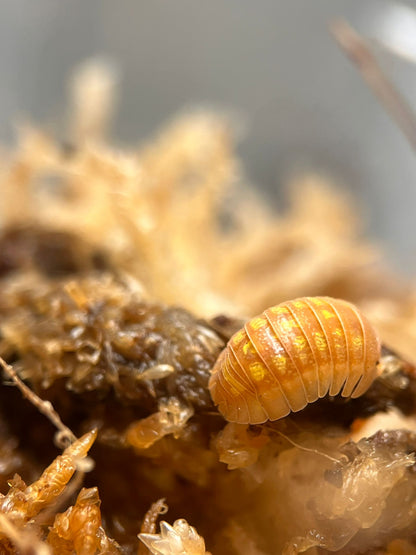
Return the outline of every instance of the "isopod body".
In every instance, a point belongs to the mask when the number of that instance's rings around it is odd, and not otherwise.
[[[327,395],[334,396],[340,393],[344,397],[359,397],[366,391],[378,374],[377,365],[380,355],[380,341],[374,328],[352,303],[328,297],[303,297],[270,308],[251,320],[239,331],[233,335],[219,357],[213,369],[209,384],[211,396],[218,409],[228,421],[246,424],[259,424],[269,420],[275,420],[302,409],[308,404]]]

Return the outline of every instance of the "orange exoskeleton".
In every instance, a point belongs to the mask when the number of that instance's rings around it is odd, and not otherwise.
[[[334,396],[340,393],[344,397],[359,397],[368,389],[378,374],[377,363],[380,357],[381,344],[375,329],[353,304],[342,300],[325,297],[304,297],[272,307],[250,321],[239,331],[233,335],[219,357],[213,369],[209,384],[210,393],[219,410],[228,421],[246,424],[259,424],[269,420],[277,420],[292,412],[301,411],[307,404],[327,395]]]

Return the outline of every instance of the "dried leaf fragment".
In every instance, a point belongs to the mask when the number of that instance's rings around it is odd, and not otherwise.
[[[203,538],[198,534],[196,530],[183,519],[175,520],[173,526],[164,521],[160,522],[160,534],[139,534],[139,538],[149,549],[153,555],[210,555],[205,549],[205,543]]]
[[[263,446],[269,442],[269,437],[263,428],[260,433],[255,433],[251,432],[248,426],[234,423],[228,423],[222,431],[217,436],[215,442],[215,446],[218,452],[220,461],[228,465],[228,469],[231,470],[238,468],[243,468],[249,466],[257,461],[259,453]]]
[[[129,427],[126,433],[126,443],[138,449],[146,449],[163,437],[171,433],[175,437],[179,437],[187,422],[194,412],[192,408],[185,405],[175,398],[171,398],[167,400],[162,400],[159,404],[159,411],[146,418],[133,423]]]
[[[104,553],[109,555],[121,553],[121,550],[114,540],[110,540],[102,527],[100,507],[100,501],[97,488],[83,489],[80,492],[74,506],[72,506],[63,513],[56,515],[53,525],[47,538],[47,543],[53,548],[54,552],[63,555],[69,555],[75,553],[75,555],[93,555],[97,553]]]
[[[10,515],[14,522],[25,522],[32,518],[45,508],[54,502],[64,489],[76,470],[79,460],[85,458],[88,452],[95,440],[97,435],[97,430],[92,430],[80,438],[70,446],[47,467],[38,480],[28,487],[17,475],[11,483],[11,488],[8,494],[1,499],[0,508],[1,513]]]

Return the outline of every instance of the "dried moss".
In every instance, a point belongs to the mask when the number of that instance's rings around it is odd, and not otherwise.
[[[63,382],[65,388],[78,394],[93,392],[97,400],[103,400],[110,393],[123,404],[132,404],[142,409],[142,415],[149,414],[156,408],[158,399],[176,397],[197,410],[213,408],[207,387],[210,370],[224,344],[223,340],[206,324],[199,321],[186,310],[146,301],[125,284],[108,276],[102,275],[82,279],[47,282],[34,280],[20,284],[13,281],[3,286],[3,300],[0,304],[2,343],[0,354],[18,357],[16,368],[36,389],[47,390],[58,381]]]

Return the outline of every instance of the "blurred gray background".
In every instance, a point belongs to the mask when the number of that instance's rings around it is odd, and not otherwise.
[[[0,140],[13,141],[13,121],[25,115],[38,122],[58,125],[67,104],[67,78],[74,67],[85,59],[97,55],[109,58],[119,66],[122,86],[113,137],[120,144],[141,142],[178,111],[198,105],[230,110],[244,121],[246,132],[239,148],[249,178],[273,200],[282,198],[282,183],[297,170],[315,169],[335,178],[356,195],[370,235],[383,243],[390,261],[404,274],[416,273],[416,236],[415,231],[416,197],[416,157],[395,125],[367,88],[357,71],[341,52],[328,32],[328,23],[336,17],[344,17],[365,36],[393,40],[403,37],[416,41],[416,16],[399,4],[378,0],[204,0],[0,0]],[[376,52],[379,60],[416,109],[416,65],[378,46]],[[416,9],[416,1],[406,4]]]

